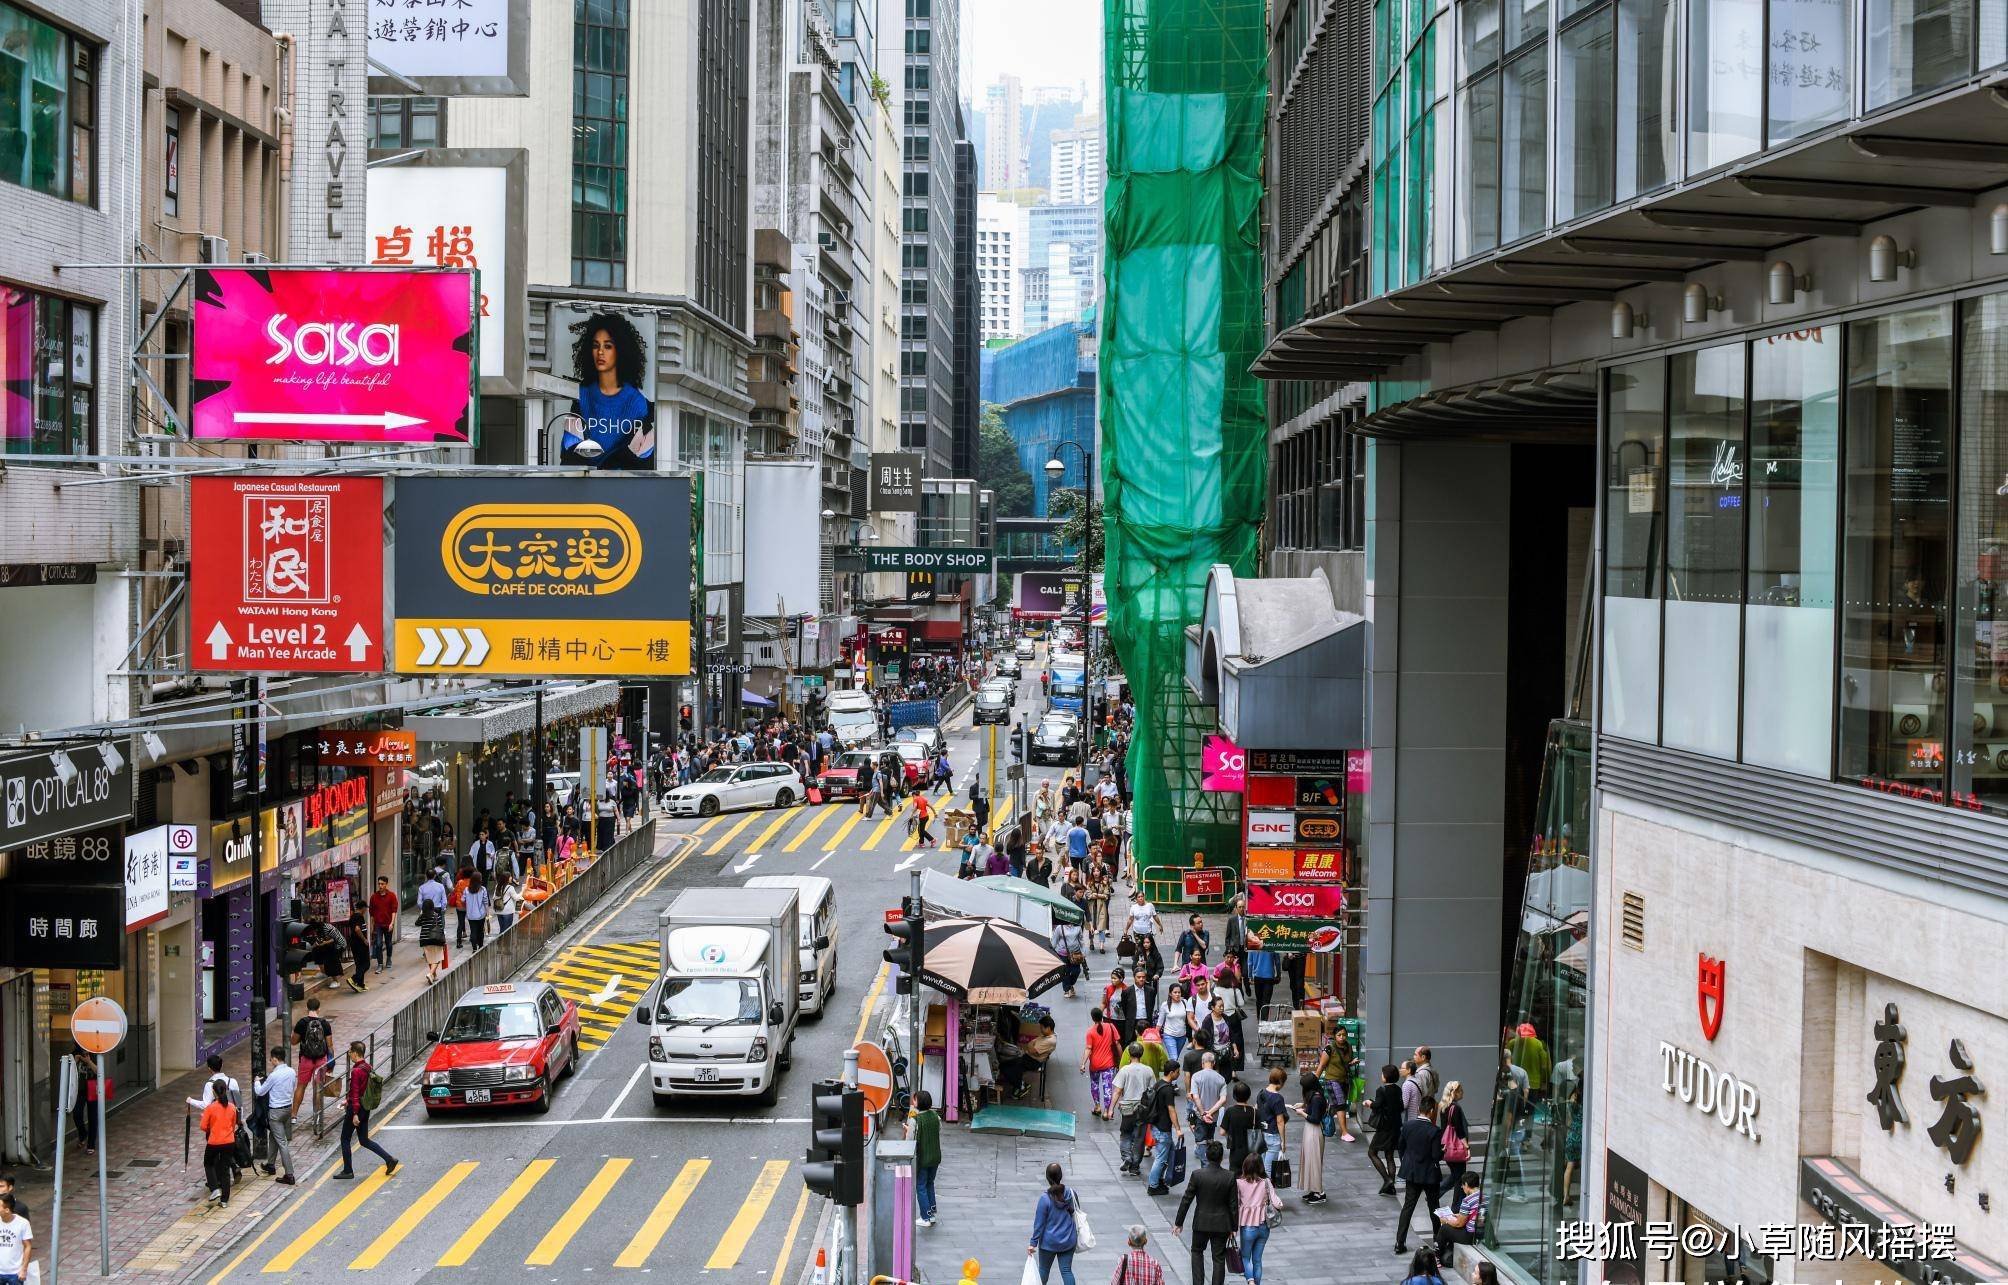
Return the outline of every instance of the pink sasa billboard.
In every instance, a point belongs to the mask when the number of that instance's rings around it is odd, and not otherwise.
[[[473,445],[475,428],[475,281],[472,272],[262,268],[249,266],[196,270],[192,311],[192,437],[197,440],[382,443],[413,442]]]

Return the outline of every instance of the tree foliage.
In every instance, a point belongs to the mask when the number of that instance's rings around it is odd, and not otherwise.
[[[1032,515],[1035,491],[1032,480],[1020,461],[1015,442],[1004,422],[1001,406],[986,402],[982,407],[979,431],[979,449],[976,473],[979,486],[993,491],[996,517],[1019,517]]]
[[[1103,515],[1099,506],[1087,509],[1081,490],[1054,490],[1048,493],[1048,513],[1061,521],[1056,533],[1063,548],[1077,554],[1086,545],[1087,563],[1090,574],[1102,570],[1104,535],[1102,524]]]

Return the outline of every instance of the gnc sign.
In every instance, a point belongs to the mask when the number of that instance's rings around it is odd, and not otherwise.
[[[1278,810],[1251,810],[1246,814],[1246,841],[1249,846],[1271,845],[1288,846],[1293,844],[1296,831],[1296,819],[1291,812]]]

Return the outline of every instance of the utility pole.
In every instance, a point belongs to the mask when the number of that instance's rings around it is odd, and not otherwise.
[[[252,854],[251,879],[253,982],[250,1004],[250,1055],[253,1076],[262,1076],[267,1070],[266,1012],[270,981],[273,975],[271,918],[265,907],[263,812],[267,784],[265,698],[265,679],[261,676],[251,680],[251,707],[247,714],[250,725],[247,730],[254,757],[252,774],[253,798],[251,813]]]

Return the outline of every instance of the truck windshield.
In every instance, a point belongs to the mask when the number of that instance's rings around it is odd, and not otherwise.
[[[663,985],[655,1021],[660,1025],[711,1024],[757,1024],[761,1019],[759,986],[749,978],[668,978]]]
[[[440,1038],[440,1043],[480,1042],[535,1037],[541,1034],[541,1026],[535,1004],[529,1003],[463,1005],[454,1009]]]

